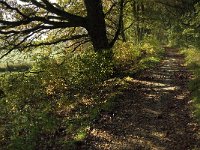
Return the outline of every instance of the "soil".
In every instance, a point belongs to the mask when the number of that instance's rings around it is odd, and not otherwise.
[[[187,69],[184,64],[184,56],[179,53],[178,49],[172,48],[166,48],[166,53],[160,64],[154,68],[146,70],[139,75],[128,77],[126,81],[128,82],[129,86],[124,90],[122,95],[120,96],[116,106],[112,113],[110,112],[103,112],[101,116],[94,124],[84,145],[78,148],[80,149],[95,150],[196,150],[200,149],[200,128],[192,113],[192,106],[191,95],[188,89],[188,83],[191,77],[191,73]]]

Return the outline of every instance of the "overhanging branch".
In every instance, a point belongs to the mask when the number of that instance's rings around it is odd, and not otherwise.
[[[20,49],[33,48],[43,46],[48,46],[56,44],[63,42],[66,42],[67,41],[80,39],[85,37],[89,37],[88,36],[87,34],[84,34],[80,35],[75,35],[68,38],[63,38],[55,40],[48,42],[41,42],[37,44],[28,43],[27,45],[21,45],[31,36],[33,35],[30,35],[24,38],[22,41],[15,45],[13,45],[13,47],[9,49],[6,53],[1,56],[0,55],[0,59],[1,59],[9,54],[14,50],[16,49]]]
[[[60,43],[60,42],[64,42],[72,40],[80,39],[81,38],[89,36],[87,35],[89,34],[85,34],[81,35],[75,35],[68,38],[65,38],[54,40],[50,42],[42,42],[38,44],[30,44],[22,48],[36,47],[43,46],[47,46]]]

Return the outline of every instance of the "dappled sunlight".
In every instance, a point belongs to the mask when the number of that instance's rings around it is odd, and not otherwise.
[[[177,100],[184,100],[185,99],[187,95],[185,95],[189,93],[183,93],[179,95],[178,95],[175,96],[176,101]]]
[[[100,146],[99,144],[94,142],[94,148],[97,149],[110,149],[108,150],[115,149],[125,149],[142,148],[146,147],[157,150],[158,149],[165,148],[163,147],[162,147],[157,143],[153,140],[160,141],[169,141],[168,137],[167,139],[166,137],[166,133],[155,131],[149,132],[151,131],[145,131],[144,129],[140,128],[135,128],[134,131],[136,133],[132,134],[128,134],[121,138],[117,137],[117,136],[112,134],[107,131],[98,129],[94,129],[91,131],[91,135],[94,139],[99,140],[103,143]],[[124,124],[125,128],[131,128],[131,126],[126,124]]]
[[[167,56],[166,60],[162,61],[160,66],[155,69],[150,69],[138,76],[140,77],[130,76],[125,77],[121,80],[127,85],[123,92],[123,96],[119,97],[118,102],[119,103],[113,113],[103,113],[102,117],[98,122],[96,126],[91,133],[95,140],[89,145],[92,147],[100,150],[105,149],[111,150],[112,149],[149,149],[154,150],[177,149],[189,149],[193,146],[194,141],[199,141],[194,134],[193,127],[188,125],[188,122],[192,120],[190,112],[188,110],[187,105],[190,100],[188,99],[189,93],[186,87],[187,85],[187,77],[183,77],[179,74],[185,70],[178,59],[177,51],[173,51]]]
[[[83,96],[82,101],[79,102],[86,106],[90,106],[95,104],[97,103],[93,100],[95,99],[84,97]]]
[[[159,117],[157,116],[161,115],[162,112],[160,111],[156,111],[151,109],[145,108],[141,110],[147,114],[152,115],[154,117]]]
[[[95,137],[96,138],[101,138],[99,139],[105,140],[109,142],[113,139],[113,135],[112,135],[109,133],[105,131],[98,129],[94,129],[91,131],[91,135]]]
[[[174,91],[180,89],[180,87],[178,86],[169,86],[169,87],[155,88],[156,91]]]
[[[154,133],[154,130],[151,134],[156,137],[160,139],[164,139],[166,137],[166,133],[155,131]]]
[[[147,99],[152,99],[156,100],[157,99],[157,95],[155,94],[147,94],[145,95]]]
[[[133,83],[138,83],[143,84],[147,86],[158,86],[163,87],[168,85],[166,84],[160,83],[152,81],[144,81],[135,79],[130,77],[126,77],[125,80],[125,81]]]

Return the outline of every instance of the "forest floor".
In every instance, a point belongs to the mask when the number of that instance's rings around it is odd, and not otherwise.
[[[119,99],[113,112],[102,112],[101,116],[94,124],[91,129],[88,137],[84,145],[82,145],[80,149],[95,150],[200,150],[200,129],[192,113],[191,95],[188,89],[188,83],[191,77],[190,73],[184,65],[184,56],[179,53],[178,49],[170,48],[166,48],[166,53],[163,59],[159,65],[151,69],[145,71],[138,75],[128,77],[127,81],[130,85],[122,91],[124,93],[117,99]]]

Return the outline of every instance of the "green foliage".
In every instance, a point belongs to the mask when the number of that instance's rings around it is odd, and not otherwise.
[[[140,60],[139,65],[141,68],[142,69],[143,69],[155,66],[158,62],[159,63],[161,58],[164,51],[164,50],[161,46],[161,44],[155,37],[151,36],[146,36],[142,42],[141,45],[141,50],[145,55],[145,57],[144,57]]]
[[[198,48],[194,47],[189,47],[191,48],[186,48],[181,52],[186,55],[186,65],[190,68],[193,73],[193,78],[190,82],[189,86],[192,93],[194,106],[194,112],[197,118],[200,120],[200,52]]]
[[[191,92],[192,92],[194,107],[194,112],[197,118],[200,120],[200,42],[199,30],[198,25],[199,27],[200,11],[200,4],[199,2],[195,4],[192,11],[188,12],[184,15],[182,17],[183,22],[188,26],[185,27],[184,25],[181,37],[182,41],[183,42],[179,44],[183,47],[184,47],[183,51],[183,55],[184,53],[186,57],[186,65],[191,69],[193,73],[193,77],[189,84]],[[180,38],[180,37],[181,36],[177,37]]]
[[[1,98],[0,105],[1,109],[0,113],[1,119],[0,132],[0,145],[6,149],[30,149],[30,150],[38,148],[48,149],[54,147],[58,148],[59,147],[72,147],[73,149],[75,143],[84,139],[90,127],[90,123],[97,118],[102,110],[109,111],[115,104],[116,96],[118,92],[108,90],[110,94],[103,94],[99,93],[104,87],[99,87],[100,83],[106,80],[113,72],[113,61],[108,57],[109,53],[106,51],[100,54],[95,53],[89,50],[82,53],[80,52],[75,54],[64,52],[59,55],[58,54],[54,55],[54,50],[47,50],[46,52],[35,57],[34,64],[29,72],[5,74],[1,75],[0,86],[5,92],[6,97]],[[154,38],[145,38],[142,44],[135,47],[131,42],[119,43],[114,50],[114,64],[119,66],[134,65],[139,69],[148,64],[156,62],[158,55],[161,51],[159,44]]]
[[[110,75],[112,74],[112,61],[105,58],[104,54],[97,54],[91,51],[88,51],[83,53],[74,55],[64,56],[58,59],[56,58],[45,56],[41,58],[40,59],[33,68],[33,72],[42,72],[40,74],[44,83],[45,84],[49,85],[53,84],[54,86],[57,85],[58,87],[62,87],[64,89],[80,89],[82,90],[89,86],[95,85],[95,84],[104,80]],[[51,75],[50,77],[48,76]]]
[[[58,123],[58,119],[55,115],[55,108],[58,104],[45,93],[45,89],[38,77],[32,76],[27,76],[21,73],[17,74],[18,73],[14,73],[9,75],[5,75],[4,80],[2,80],[1,85],[5,91],[6,97],[1,99],[1,105],[6,108],[0,111],[2,118],[5,122],[1,123],[2,127],[5,127],[5,131],[4,140],[9,141],[7,148],[10,149],[32,149],[37,146],[37,141],[40,140],[40,134],[45,133],[51,134],[56,131]]]
[[[200,47],[199,29],[200,11],[200,3],[198,2],[194,3],[193,7],[191,4],[191,2],[187,1],[189,2],[191,6],[188,5],[191,10],[188,10],[183,13],[180,17],[181,22],[174,22],[170,28],[169,28],[167,33],[168,35],[169,44],[172,46],[187,47],[190,45],[197,47]]]
[[[118,43],[114,50],[114,61],[110,59],[109,51],[105,51],[100,54],[98,54],[90,50],[83,52],[72,53],[64,51],[61,49],[56,50],[56,47],[47,50],[35,57],[34,63],[29,72],[13,73],[6,73],[1,75],[0,86],[5,92],[6,97],[1,98],[0,103],[0,113],[1,119],[0,132],[0,145],[6,149],[41,149],[73,147],[75,143],[84,139],[85,138],[90,127],[90,123],[97,118],[102,110],[107,111],[111,111],[110,108],[114,107],[118,95],[120,95],[120,89],[116,92],[113,91],[113,84],[108,90],[108,94],[102,94],[105,87],[99,86],[113,74],[113,65],[128,69],[125,66],[130,66],[135,72],[142,69],[152,66],[159,61],[162,50],[157,39],[153,37],[145,37],[140,45],[135,45],[131,42]],[[60,54],[53,54],[59,50]],[[106,86],[110,86],[108,83]]]
[[[114,54],[113,56],[114,60],[111,59],[111,50],[106,50],[101,53],[94,53],[91,49],[84,52],[70,53],[66,52],[65,48],[59,48],[55,45],[43,54],[39,54],[34,63],[30,72],[3,74],[0,77],[0,89],[2,88],[5,93],[6,97],[0,97],[0,147],[3,149],[17,149],[21,150],[26,149],[75,149],[75,143],[81,141],[85,138],[90,127],[90,123],[97,118],[102,110],[109,112],[116,102],[116,98],[120,100],[120,90],[112,91],[118,86],[114,86],[115,82],[111,82],[106,92],[102,85],[105,80],[113,74],[113,66],[120,71],[125,71],[133,73],[155,65],[159,62],[163,52],[160,42],[166,41],[167,35],[170,45],[195,45],[184,53],[187,55],[187,64],[194,70],[194,79],[190,84],[193,93],[197,116],[200,118],[200,69],[199,35],[200,7],[199,2],[195,5],[188,3],[184,5],[177,3],[178,1],[166,3],[172,6],[178,4],[183,8],[192,6],[194,11],[188,11],[181,17],[176,7],[169,7],[160,3],[141,0],[142,1],[131,1],[125,5],[123,18],[122,29],[123,33],[118,39],[122,37],[125,42],[117,41],[113,50]],[[66,28],[62,30],[58,29],[50,30],[45,38],[34,40],[25,35],[31,28],[41,24],[36,21],[26,25],[22,24],[9,30],[9,26],[3,32],[9,31],[7,34],[13,30],[17,32],[21,29],[26,30],[24,33],[19,32],[19,36],[7,36],[11,38],[1,38],[6,40],[0,43],[9,48],[13,47],[9,43],[16,45],[25,37],[27,43],[29,39],[33,44],[48,43],[62,41],[69,36],[83,34],[86,32],[84,28]],[[109,40],[113,39],[119,19],[117,3],[113,5],[113,1],[103,1],[103,9],[105,14],[105,19],[108,31],[107,36]],[[82,1],[66,0],[57,0],[54,6],[72,14],[85,17],[87,16],[87,12]],[[34,15],[44,17],[45,26],[48,19],[57,21],[63,24],[63,16],[48,16],[49,12],[43,8],[29,7],[29,5],[18,5],[14,2],[12,6],[18,8],[23,13],[34,18]],[[6,14],[11,13],[15,20],[23,20],[23,15],[18,14],[15,10],[8,7],[2,7],[2,11]],[[66,43],[65,47],[76,47],[83,42],[75,39],[71,41]],[[13,66],[13,68],[24,69],[29,69],[22,66]],[[185,26],[180,24],[177,20],[181,20]],[[6,71],[3,67],[0,71]],[[131,80],[128,76],[125,80]],[[123,85],[123,91],[127,85]],[[134,13],[134,6],[137,10]],[[4,17],[0,13],[0,18]],[[25,48],[28,44],[24,43]],[[79,50],[86,49],[81,47]],[[54,27],[51,23],[50,27]],[[62,42],[60,45],[64,47]]]
[[[182,35],[184,38],[182,44],[179,44],[185,48],[182,51],[182,52],[186,57],[186,64],[193,74],[193,77],[189,84],[190,90],[192,94],[192,99],[194,106],[194,113],[198,120],[200,120],[200,47],[199,30],[200,29],[196,28],[199,23],[199,16],[200,18],[199,10],[200,6],[199,3],[197,3],[194,8],[195,14],[191,13],[186,14],[183,18],[185,23],[189,24],[191,26],[189,26],[183,30]]]
[[[141,49],[147,53],[147,55],[151,55],[158,56],[162,54],[163,52],[163,46],[162,48],[161,43],[155,36],[149,35],[150,36],[145,36],[143,41],[141,43]]]
[[[123,66],[132,65],[136,59],[140,56],[141,53],[138,46],[134,45],[133,42],[127,41],[129,42],[118,42],[115,47],[113,51],[114,51],[114,57],[115,65],[118,66]]]
[[[111,61],[105,58],[104,54],[100,55],[90,51],[88,52],[69,56],[69,55],[57,58],[50,56],[52,55],[41,56],[37,59],[30,72],[24,73],[18,73],[4,74],[1,76],[0,85],[5,92],[6,97],[0,99],[0,103],[1,111],[0,109],[1,123],[0,128],[2,131],[0,134],[0,145],[6,149],[34,149],[55,146],[55,143],[62,145],[65,143],[60,143],[60,139],[55,137],[60,134],[59,130],[64,127],[67,132],[67,139],[72,140],[80,140],[84,138],[90,117],[87,120],[86,116],[94,106],[87,106],[87,104],[82,104],[85,98],[85,94],[90,92],[97,84],[105,80],[108,76],[112,74],[112,65]],[[91,105],[95,104],[94,100],[89,97],[90,101]],[[62,112],[64,113],[64,117],[62,116]],[[75,113],[71,112],[75,111]]]
[[[157,64],[160,62],[160,59],[156,57],[148,57],[143,59],[142,59],[139,64],[142,70],[143,69],[144,69],[155,66]]]
[[[174,22],[174,23],[170,29],[169,28],[167,32],[168,38],[168,46],[175,47],[182,45],[184,42],[183,42],[184,40],[182,34],[183,30],[184,30],[181,26],[180,24],[176,24],[176,22]]]
[[[153,66],[159,62],[162,55],[164,51],[162,47],[161,48],[161,43],[153,36],[145,36],[143,40],[139,45],[135,45],[131,42],[130,41],[126,42],[123,43],[119,42],[114,49],[114,57],[115,67],[120,69],[121,70],[132,70],[135,72]]]

